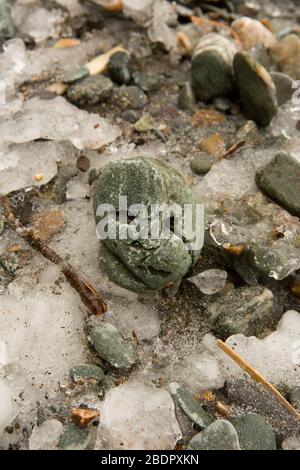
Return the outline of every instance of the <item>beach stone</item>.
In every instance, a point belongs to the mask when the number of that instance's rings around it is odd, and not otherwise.
[[[274,61],[277,65],[280,71],[288,75],[293,79],[298,80],[300,79],[300,38],[295,34],[290,34],[286,36],[271,49],[271,54]]]
[[[90,434],[89,430],[82,428],[74,424],[70,424],[65,427],[63,433],[60,439],[58,447],[63,450],[85,450],[89,444]]]
[[[1,0],[0,5],[0,45],[7,40],[15,36],[15,29],[11,16],[11,9],[10,4],[11,3],[6,0]]]
[[[194,157],[190,164],[192,170],[195,174],[202,175],[206,174],[211,168],[215,161],[214,157],[213,156],[203,152],[195,157]]]
[[[85,172],[89,170],[90,166],[90,162],[89,158],[84,155],[80,155],[77,160],[76,162],[76,166],[80,171]]]
[[[277,103],[275,86],[267,70],[253,59],[249,53],[245,52],[238,52],[234,59],[234,69],[237,82],[245,112],[249,119],[253,120],[260,126],[264,127],[268,126],[273,117],[277,112]]]
[[[232,95],[234,91],[234,79],[232,65],[234,56],[238,49],[234,42],[216,33],[210,33],[201,38],[194,52],[192,59],[192,66],[191,71],[193,88],[197,98],[202,101],[208,102],[219,96],[227,97]]]
[[[73,382],[78,383],[84,382],[92,380],[99,384],[103,382],[105,377],[104,373],[101,367],[93,364],[79,364],[71,367],[69,373],[70,377]]]
[[[113,87],[111,80],[106,77],[102,75],[94,75],[83,79],[72,85],[68,88],[67,95],[70,101],[78,105],[82,106],[87,104],[92,105],[105,101],[109,98]]]
[[[236,134],[235,138],[236,142],[245,142],[245,144],[250,145],[254,147],[260,145],[262,141],[262,138],[257,127],[257,126],[254,121],[247,121],[238,131]]]
[[[207,427],[201,432],[192,438],[188,445],[187,450],[240,450],[239,439],[236,431],[233,425],[229,421],[221,419],[214,422]]]
[[[84,66],[66,73],[62,78],[62,82],[70,85],[77,81],[89,76],[89,70]]]
[[[112,103],[122,110],[131,109],[137,110],[144,108],[147,103],[147,97],[145,93],[141,89],[136,86],[126,86],[124,85],[120,87],[113,89],[111,99]]]
[[[112,366],[119,369],[130,369],[137,360],[138,358],[136,352],[131,345],[124,340],[118,330],[112,325],[108,323],[101,323],[101,324],[93,328],[90,334],[91,342],[100,358],[102,358]]]
[[[276,450],[276,442],[274,434],[271,428],[264,419],[264,418],[259,415],[255,414],[249,414],[235,418],[231,421],[237,432],[240,444],[241,450]]]
[[[162,77],[158,75],[141,72],[138,72],[138,71],[133,73],[133,80],[135,84],[136,85],[141,89],[146,92],[150,92],[158,90],[160,85],[162,81]]]
[[[169,387],[170,392],[174,400],[182,409],[189,418],[198,426],[202,429],[206,428],[209,425],[213,422],[213,419],[193,397],[192,393],[188,390],[182,387],[177,383],[171,383]]]
[[[276,38],[272,32],[263,25],[260,21],[245,16],[236,20],[231,24],[231,28],[237,33],[244,47],[244,49],[249,50],[259,44],[267,48],[273,47],[277,42]]]
[[[289,400],[292,405],[293,406],[300,411],[300,386],[295,386],[291,388],[289,392]]]
[[[250,287],[240,287],[230,292],[226,295],[220,298],[210,305],[208,310],[212,320],[213,331],[220,336],[225,339],[234,334],[243,334],[247,336],[259,335],[270,321],[273,304],[273,295],[271,291],[261,286],[252,286]]]
[[[285,207],[290,213],[299,217],[300,215],[300,163],[293,157],[283,152],[276,155],[266,167],[256,175],[256,181],[259,188],[270,197]]]
[[[110,58],[107,69],[108,74],[112,81],[120,85],[128,84],[131,78],[130,63],[130,58],[129,54],[125,52],[120,51],[113,54]]]
[[[178,107],[183,110],[193,110],[195,106],[195,97],[192,86],[191,86],[190,82],[185,82],[180,89],[178,97]]]
[[[188,243],[192,243],[195,235],[186,233],[184,241],[174,233],[172,228],[168,233],[168,237],[163,236],[162,232],[155,237],[144,237],[139,233],[129,231],[130,223],[139,219],[128,213],[128,209],[134,204],[141,204],[148,208],[154,204],[158,205],[165,204],[172,205],[176,204],[182,208],[187,204],[191,205],[192,211],[196,211],[197,197],[193,191],[177,171],[161,162],[151,158],[134,158],[111,163],[103,168],[96,184],[94,196],[94,206],[95,214],[100,204],[109,204],[119,211],[119,195],[127,196],[127,213],[123,214],[123,220],[115,221],[116,236],[114,240],[106,239],[102,240],[99,257],[102,266],[112,281],[125,288],[141,293],[158,291],[178,286],[181,280],[198,259],[202,243],[199,239],[199,246],[190,248]],[[106,223],[104,216],[100,217],[96,216],[96,222],[101,225]],[[164,224],[171,224],[170,214],[165,214],[164,219]],[[202,222],[196,234],[201,238]],[[127,231],[125,238],[119,235]],[[149,211],[146,216],[148,221]]]
[[[277,98],[278,106],[281,106],[290,100],[291,100],[295,90],[293,87],[293,79],[289,76],[283,73],[279,72],[271,72],[270,75],[275,85]]]

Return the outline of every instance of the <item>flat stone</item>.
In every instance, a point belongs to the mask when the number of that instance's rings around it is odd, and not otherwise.
[[[193,397],[192,393],[188,390],[182,387],[177,383],[171,383],[169,387],[170,392],[172,396],[189,418],[198,426],[202,429],[206,428],[209,425],[213,422],[213,419]]]
[[[72,381],[76,383],[79,382],[83,382],[87,381],[92,380],[96,381],[98,384],[102,383],[105,377],[104,373],[101,367],[98,366],[93,364],[78,364],[80,365],[75,365],[70,369],[69,374]]]
[[[243,334],[247,336],[257,335],[262,332],[271,319],[271,315],[273,304],[273,295],[271,291],[261,286],[255,286],[251,287],[244,287],[238,288],[223,296],[210,305],[209,310],[212,320],[213,331],[225,339],[234,334]]]
[[[195,436],[191,440],[187,448],[189,450],[240,450],[239,439],[236,431],[233,425],[229,421],[225,420],[217,420]]]
[[[271,120],[277,112],[277,108],[276,89],[271,77],[265,68],[253,59],[249,53],[245,52],[240,52],[235,55],[233,64],[238,87],[240,92],[241,98],[247,117],[254,121],[260,126],[264,127],[268,126]]]
[[[290,213],[299,217],[300,215],[300,163],[293,157],[285,153],[278,153],[263,170],[257,173],[256,177],[256,181],[259,188],[270,197],[285,207]]]
[[[83,79],[72,85],[68,88],[67,95],[70,101],[81,106],[88,104],[93,105],[107,100],[110,96],[113,86],[111,80],[106,77],[102,75],[97,75],[93,76],[89,76]]]
[[[89,444],[90,434],[89,430],[79,427],[73,424],[68,424],[70,425],[65,426],[64,431],[60,439],[58,447],[63,450],[85,450]]]
[[[118,330],[112,325],[108,323],[101,323],[101,324],[93,328],[90,334],[91,341],[98,355],[112,366],[119,369],[130,369],[137,360],[138,359],[137,354],[133,347],[124,340]]]
[[[271,428],[265,420],[260,415],[254,414],[248,414],[243,416],[238,417],[232,420],[232,423],[236,430],[239,438],[240,446],[242,450],[276,450],[276,442],[274,434]]]
[[[279,72],[271,72],[270,75],[275,85],[277,98],[278,106],[281,106],[290,100],[295,92],[295,90],[293,87],[293,79],[289,76],[283,73]]]
[[[67,84],[71,84],[88,76],[89,76],[89,70],[85,67],[83,66],[79,68],[71,71],[65,74],[62,78],[62,82]]]
[[[295,386],[291,388],[289,392],[289,400],[292,405],[300,411],[300,386]]]
[[[130,63],[130,58],[129,54],[125,52],[120,51],[113,54],[110,58],[107,69],[108,74],[113,82],[117,83],[117,84],[121,85],[129,83],[131,78]]]
[[[195,174],[202,175],[207,173],[211,168],[215,161],[214,157],[208,154],[203,152],[204,153],[201,153],[191,161],[190,165],[192,170]]]

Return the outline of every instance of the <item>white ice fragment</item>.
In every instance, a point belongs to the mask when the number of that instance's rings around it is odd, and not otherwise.
[[[279,108],[277,113],[272,120],[270,124],[270,129],[272,133],[275,137],[279,136],[283,136],[287,139],[298,138],[299,132],[297,128],[297,124],[300,119],[300,105],[296,105],[291,101],[289,101]]]
[[[154,0],[123,0],[123,13],[127,16],[131,18],[138,24],[142,26],[146,26],[151,18],[151,13]],[[93,0],[95,3],[99,3],[99,0]]]
[[[56,0],[56,3],[62,6],[66,9],[67,9],[71,17],[73,17],[83,15],[86,13],[86,10],[79,0]]]
[[[45,8],[32,4],[26,5],[16,2],[12,7],[11,11],[13,23],[17,29],[17,31],[23,35],[27,35],[37,43],[40,43],[50,38],[54,38],[58,37],[62,31],[62,27],[67,17],[66,13],[59,9],[55,9],[48,10]]]
[[[85,199],[88,196],[89,192],[89,185],[77,180],[70,180],[67,185],[66,196],[67,200]]]
[[[147,384],[137,383],[127,383],[116,388],[107,393],[101,415],[101,422],[102,426],[99,430],[100,434],[105,434],[108,445],[110,449],[135,450],[157,450],[161,449],[168,450],[173,449],[176,443],[181,437],[180,429],[174,413],[174,404],[170,394],[166,391]]]
[[[55,419],[50,419],[45,421],[39,426],[35,426],[29,439],[29,450],[54,450],[57,446],[61,435],[63,431],[63,426],[61,422]]]
[[[300,450],[300,438],[292,436],[285,439],[284,440],[282,443],[282,449],[285,450]]]
[[[211,269],[198,274],[195,276],[189,279],[201,292],[208,295],[212,295],[218,292],[224,288],[226,283],[227,277],[227,272],[222,270],[216,269]]]
[[[103,31],[103,33],[93,35],[93,37],[85,41],[81,41],[78,46],[70,48],[63,48],[45,47],[32,50],[27,50],[23,41],[19,38],[12,39],[6,42],[3,47],[4,52],[0,54],[0,80],[5,84],[7,88],[13,89],[26,81],[38,78],[42,79],[59,78],[65,73],[71,71],[84,64],[99,52],[108,50],[115,44],[112,36]]]
[[[72,152],[67,144],[63,142],[31,142],[18,145],[12,145],[0,153],[0,196],[23,188],[34,186],[40,186],[48,183],[57,173],[57,166],[56,162],[65,157],[67,151]]]
[[[218,389],[223,387],[225,381],[224,376],[221,370],[219,363],[213,355],[206,351],[199,353],[191,353],[183,360],[183,380],[191,389],[201,391]]]
[[[5,380],[1,379],[0,382],[0,438],[6,426],[8,426],[13,421],[17,414],[17,409],[13,401],[11,394],[10,388]]]
[[[7,354],[6,345],[5,341],[1,340],[0,341],[0,368],[7,364]]]
[[[300,386],[300,314],[295,311],[289,311],[284,314],[275,331],[263,339],[259,339],[255,337],[246,337],[240,334],[232,336],[225,342],[230,346],[268,380],[275,385],[285,384],[287,386]],[[233,364],[230,371],[228,368],[227,374],[229,379],[240,377],[244,372]]]
[[[81,149],[88,148],[93,149],[97,149],[114,141],[121,133],[118,127],[112,125],[105,119],[96,114],[92,114],[78,108],[69,103],[62,97],[57,97],[51,100],[44,100],[38,97],[34,97],[26,101],[23,106],[22,110],[12,116],[0,116],[0,146],[6,143],[20,143],[27,142],[38,139],[43,139],[59,141],[65,141],[70,140],[76,148]]]
[[[123,299],[114,309],[112,316],[109,320],[113,325],[119,329],[123,336],[132,338],[133,330],[139,340],[149,340],[159,335],[160,331],[160,320],[158,310],[148,302],[140,302],[137,300],[129,302]]]

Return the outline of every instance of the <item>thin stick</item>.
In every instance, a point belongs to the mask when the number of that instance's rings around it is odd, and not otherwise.
[[[86,306],[90,313],[94,315],[103,315],[107,310],[107,306],[103,299],[89,283],[81,277],[81,276],[72,265],[68,263],[42,240],[38,236],[34,231],[33,228],[24,227],[21,223],[15,216],[12,210],[10,200],[8,196],[3,196],[0,200],[4,208],[7,221],[12,229],[32,247],[43,255],[44,257],[60,267],[61,271],[65,276],[70,285],[76,290],[85,306]]]
[[[217,342],[218,347],[221,349],[235,362],[244,370],[255,380],[263,386],[267,390],[272,393],[275,398],[295,417],[300,421],[300,414],[280,393],[277,389],[258,372],[251,366],[240,356],[229,346],[219,339]]]
[[[223,154],[221,158],[223,159],[231,157],[236,152],[245,145],[245,141],[240,141],[234,144]]]

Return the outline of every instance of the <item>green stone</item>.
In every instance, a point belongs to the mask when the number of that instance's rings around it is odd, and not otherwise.
[[[147,113],[144,113],[140,118],[134,125],[135,132],[136,131],[141,133],[146,132],[154,128],[154,122],[152,117],[151,114]]]
[[[171,395],[190,419],[198,426],[202,429],[206,428],[209,425],[213,422],[213,419],[193,397],[190,391],[182,387],[177,383],[171,383],[169,387]]]
[[[0,3],[0,43],[5,41],[15,36],[15,28],[12,21],[11,15],[11,11],[10,2],[9,2],[5,0],[1,0]]]
[[[83,67],[78,68],[67,73],[62,77],[62,82],[67,84],[71,84],[88,76],[89,75],[89,71],[85,66],[81,66]]]
[[[217,33],[211,33],[201,38],[196,48],[192,58],[192,66],[191,71],[193,88],[196,96],[200,101],[208,102],[218,97],[225,97],[233,95],[235,88],[232,63],[234,54],[238,50],[232,41]]]
[[[232,420],[232,423],[235,428],[237,432],[240,444],[242,450],[276,450],[276,442],[274,434],[271,428],[264,419],[260,416],[256,414],[246,414],[248,415],[241,416]]]
[[[202,431],[192,438],[187,448],[189,450],[240,450],[239,441],[237,433],[233,425],[229,421],[225,420],[217,420],[211,424]]]
[[[300,163],[293,157],[285,153],[279,153],[263,170],[257,173],[256,177],[256,181],[259,188],[270,197],[284,206],[290,213],[299,217],[300,215]]]
[[[197,260],[201,250],[190,249],[190,245],[193,241],[186,232],[184,240],[177,236],[171,230],[168,238],[159,237],[155,239],[139,237],[138,239],[129,233],[124,240],[120,235],[123,229],[130,227],[130,219],[124,222],[116,221],[117,235],[116,240],[106,239],[102,241],[99,258],[110,279],[117,284],[127,289],[141,293],[160,291],[166,288],[177,286]],[[176,171],[157,160],[149,158],[136,158],[111,163],[103,168],[97,182],[94,197],[94,212],[102,204],[110,204],[117,212],[119,208],[119,196],[127,196],[127,204],[128,208],[134,204],[143,204],[147,209],[147,220],[151,219],[150,210],[153,204],[176,204],[182,208],[186,204],[190,205],[194,214],[196,210],[197,199],[192,190]],[[105,222],[105,218],[96,217],[96,223]],[[164,223],[171,223],[171,217],[164,219]]]
[[[225,339],[234,334],[242,334],[249,336],[260,334],[272,319],[273,303],[273,295],[271,291],[261,286],[253,286],[251,287],[243,287],[235,289],[226,295],[221,297],[212,304],[209,308],[209,312],[212,319],[212,327],[214,332]]]
[[[101,367],[91,364],[80,364],[74,366],[70,368],[69,374],[72,381],[75,382],[83,382],[89,380],[93,380],[97,382],[98,384],[102,383],[105,377],[104,373]]]
[[[117,329],[112,325],[108,323],[101,323],[101,324],[93,328],[90,334],[91,341],[98,355],[112,366],[119,369],[130,369],[137,360],[138,359],[136,351],[123,338]]]
[[[245,112],[249,119],[253,120],[260,126],[264,127],[268,126],[273,117],[277,112],[277,106],[276,89],[271,77],[265,68],[253,59],[249,53],[245,52],[240,52],[235,55],[233,64],[237,83],[240,93]]]
[[[135,84],[145,92],[149,92],[158,90],[161,83],[162,79],[159,75],[143,73],[144,72],[135,72],[133,75],[133,79]]]
[[[211,168],[215,161],[213,157],[210,155],[205,153],[201,153],[191,161],[190,165],[192,170],[195,174],[202,175],[207,173]]]
[[[89,430],[79,427],[74,424],[70,424],[65,427],[62,435],[59,442],[58,447],[63,450],[85,450],[89,443],[90,435]]]

